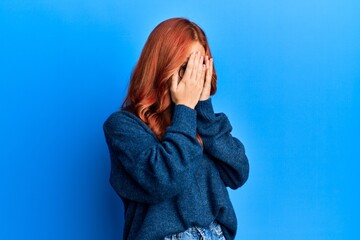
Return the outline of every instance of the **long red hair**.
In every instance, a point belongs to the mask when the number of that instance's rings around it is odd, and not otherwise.
[[[187,50],[194,41],[198,41],[205,49],[205,55],[212,57],[206,36],[203,30],[196,24],[184,18],[171,18],[160,23],[150,34],[145,44],[139,59],[132,73],[127,95],[122,104],[120,109],[132,112],[140,118],[152,130],[159,140],[161,140],[167,128],[171,123],[174,104],[171,100],[170,90],[171,78],[174,71],[183,64]],[[216,91],[217,76],[214,68],[211,84],[211,90],[210,95],[214,95]],[[197,134],[197,138],[202,145],[201,137]]]

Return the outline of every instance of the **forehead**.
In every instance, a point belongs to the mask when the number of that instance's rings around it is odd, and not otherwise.
[[[192,53],[196,51],[200,51],[198,52],[202,53],[200,54],[204,56],[205,54],[205,50],[203,46],[197,41],[193,42],[189,47],[186,55],[187,55],[188,58],[191,54]]]

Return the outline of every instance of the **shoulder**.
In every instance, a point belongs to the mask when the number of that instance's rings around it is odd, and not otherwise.
[[[120,110],[110,114],[104,122],[103,125],[103,129],[106,134],[130,133],[139,132],[139,131],[144,132],[153,133],[150,129],[142,120],[132,113],[127,111],[121,110]]]

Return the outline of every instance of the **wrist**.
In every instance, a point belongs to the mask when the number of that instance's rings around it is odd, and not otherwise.
[[[187,103],[179,102],[174,104],[177,105],[182,105],[192,109],[195,109],[195,106],[192,105]]]
[[[208,96],[204,96],[200,97],[199,101],[204,101],[209,100],[210,96],[211,95],[206,95]]]
[[[175,105],[184,105],[192,109],[195,109],[196,106],[199,101],[198,99],[197,101],[195,100],[191,101],[191,99],[184,99],[182,100],[177,100],[179,101],[175,102]]]
[[[211,97],[209,97],[209,98],[205,100],[199,101],[195,108],[195,109],[198,113],[200,119],[205,120],[211,120],[215,118],[215,116],[214,109],[213,109]]]

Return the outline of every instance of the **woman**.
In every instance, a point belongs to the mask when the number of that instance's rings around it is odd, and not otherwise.
[[[216,92],[216,76],[207,39],[203,31],[194,23],[182,18],[173,18],[160,23],[151,33],[145,45],[131,77],[128,93],[120,110],[110,115],[103,126],[111,160],[111,171],[110,182],[113,188],[123,201],[125,210],[124,239],[156,240],[161,239],[234,239],[237,226],[236,216],[228,195],[227,188],[237,189],[245,183],[248,177],[249,167],[243,144],[230,134],[232,126],[224,113],[214,113],[210,96]]]

